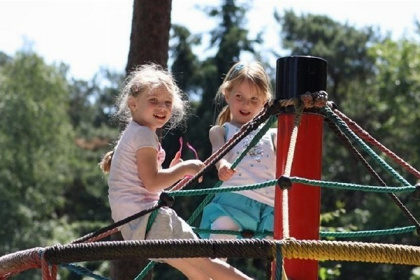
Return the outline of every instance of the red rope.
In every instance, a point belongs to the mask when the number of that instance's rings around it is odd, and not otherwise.
[[[349,127],[351,129],[361,138],[372,145],[376,147],[390,157],[395,162],[401,166],[407,171],[414,175],[418,179],[420,179],[420,172],[413,167],[408,163],[394,153],[379,142],[357,124],[349,118],[344,114],[336,109],[333,109],[335,113],[341,117]]]
[[[58,270],[56,265],[51,265],[51,269],[48,263],[46,261],[44,257],[44,253],[42,253],[41,261],[42,277],[43,280],[56,280],[57,276],[57,272]]]
[[[97,236],[91,238],[84,241],[83,242],[85,243],[94,242],[102,239],[115,233],[119,232],[119,229],[117,228],[113,228],[115,229],[112,229]]]

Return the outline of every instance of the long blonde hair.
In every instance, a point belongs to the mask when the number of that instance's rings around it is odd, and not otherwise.
[[[167,71],[160,66],[154,63],[148,63],[140,66],[130,73],[125,80],[121,91],[116,100],[117,110],[114,116],[116,118],[123,124],[127,124],[132,118],[131,112],[128,106],[128,101],[130,97],[136,97],[141,94],[147,93],[158,87],[164,86],[173,97],[172,108],[172,115],[170,120],[168,129],[174,128],[182,121],[188,106],[188,102],[183,97],[183,93],[177,85],[172,74]],[[105,174],[109,172],[114,151],[108,151],[103,157],[99,165],[102,170]]]
[[[266,102],[272,99],[272,95],[271,84],[268,76],[264,69],[263,65],[259,62],[255,61],[254,62],[246,63],[238,62],[233,65],[228,72],[225,77],[223,82],[220,86],[216,95],[215,100],[216,104],[220,102],[224,102],[226,95],[230,95],[234,88],[244,81],[247,81],[254,85],[257,90],[258,94],[262,96]],[[231,120],[231,114],[230,109],[228,105],[225,105],[217,117],[216,124],[221,125]]]
[[[132,119],[131,112],[128,106],[128,99],[131,97],[137,97],[138,95],[150,92],[154,89],[163,86],[173,95],[173,102],[172,115],[169,121],[170,128],[176,127],[176,126],[183,118],[187,108],[188,104],[186,100],[183,100],[183,93],[177,85],[172,74],[167,71],[157,64],[153,63],[150,63],[139,66],[127,76],[123,85],[121,92],[117,98],[116,103],[118,109],[115,115],[117,116],[120,121],[127,123]]]

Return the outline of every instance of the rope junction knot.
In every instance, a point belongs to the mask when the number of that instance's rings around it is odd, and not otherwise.
[[[295,126],[292,134],[289,154],[284,174],[275,180],[249,186],[239,186],[243,189],[255,189],[277,184],[283,191],[283,209],[288,209],[287,194],[293,183],[341,189],[362,190],[387,192],[413,226],[386,230],[373,230],[353,232],[320,232],[320,236],[336,238],[378,236],[417,231],[420,236],[420,224],[417,220],[393,192],[404,192],[411,191],[413,199],[420,199],[420,182],[413,187],[366,144],[364,140],[378,148],[405,169],[420,179],[420,172],[394,154],[337,109],[333,102],[327,101],[328,95],[324,90],[311,93],[307,92],[299,97],[288,99],[275,99],[266,104],[263,109],[255,118],[243,125],[237,133],[205,161],[205,167],[192,178],[185,178],[168,192],[162,192],[158,204],[118,222],[82,237],[67,245],[57,245],[47,248],[36,248],[15,253],[0,257],[0,279],[5,279],[18,273],[33,268],[41,268],[44,280],[56,280],[58,266],[65,267],[82,275],[87,275],[101,280],[105,278],[93,274],[82,267],[76,267],[70,262],[140,258],[217,257],[252,257],[266,258],[269,264],[273,259],[277,262],[275,276],[285,275],[282,258],[298,259],[369,262],[391,264],[420,265],[420,247],[416,246],[354,242],[306,240],[297,240],[289,235],[288,212],[283,212],[283,240],[258,239],[262,233],[244,229],[240,232],[230,231],[230,234],[241,236],[246,239],[232,240],[151,240],[106,242],[93,242],[119,231],[118,227],[144,215],[150,214],[148,229],[160,207],[171,207],[175,200],[173,196],[189,193],[209,192],[209,194],[187,222],[191,225],[206,203],[210,201],[219,185],[215,185],[211,190],[201,190],[179,191],[195,182],[236,144],[253,130],[260,128],[255,138],[231,166],[236,166],[247,152],[276,121],[275,115],[295,111]],[[309,112],[315,112],[323,115],[326,122],[363,164],[381,186],[368,186],[312,180],[290,176],[300,119],[305,109]],[[357,144],[383,168],[402,184],[397,187],[390,187],[374,170],[353,144]],[[142,279],[147,273],[154,263],[150,263],[136,279]],[[267,265],[267,276],[269,280],[271,273],[271,266]],[[222,188],[225,190],[236,191],[236,186]],[[264,232],[264,236],[273,235],[272,233]]]
[[[302,106],[304,109],[321,108],[325,107],[327,105],[328,101],[328,95],[326,91],[318,91],[316,92],[307,92],[303,94],[298,97],[289,99],[280,99],[279,101],[280,107],[298,106]]]
[[[314,92],[312,93],[308,92],[300,96],[300,100],[302,101],[304,108],[321,108],[327,106],[328,96],[327,92],[323,91],[317,91],[319,92]]]
[[[277,181],[279,187],[283,190],[290,189],[292,186],[292,181],[291,183],[290,177],[289,177],[282,175],[282,177],[281,175]]]
[[[169,195],[165,192],[160,193],[159,206],[163,206],[172,207],[175,201],[174,197]]]

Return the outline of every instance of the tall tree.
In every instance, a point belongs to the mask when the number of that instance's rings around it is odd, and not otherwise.
[[[367,53],[369,45],[379,41],[377,31],[372,27],[367,27],[359,30],[352,26],[338,22],[326,16],[307,14],[297,15],[291,10],[290,10],[281,15],[275,11],[275,17],[277,21],[282,28],[280,36],[283,47],[291,52],[291,55],[309,55],[321,57],[328,61],[328,82],[329,92],[338,106],[341,106],[342,101],[346,99],[346,90],[353,81],[364,81],[373,75],[372,71],[373,60]]]
[[[200,37],[196,35],[192,35],[186,27],[178,25],[173,25],[171,31],[170,51],[173,61],[171,65],[171,70],[178,85],[183,91],[189,101],[191,106],[190,111],[194,110],[198,101],[202,89],[201,88],[200,80],[198,78],[200,70],[198,57],[193,53],[193,47],[201,43]],[[164,132],[164,136],[162,142],[167,155],[164,166],[168,166],[172,158],[173,158],[179,147],[173,143],[178,143],[178,139],[187,132],[185,122],[184,124],[168,132]],[[183,158],[189,155],[183,153]]]
[[[193,47],[198,45],[202,42],[200,36],[196,35],[192,35],[186,27],[178,25],[172,25],[171,46],[170,45],[171,56],[173,59],[171,70],[174,75],[179,87],[185,92],[189,93],[190,97],[194,98],[194,92],[200,90],[200,84],[197,78],[198,74],[200,71],[198,58],[193,51]]]
[[[240,4],[232,0],[224,0],[220,6],[207,6],[201,7],[202,11],[217,21],[217,27],[209,32],[211,37],[209,44],[206,48],[215,50],[215,54],[200,61],[193,52],[192,47],[195,43],[200,43],[200,39],[195,35],[190,34],[184,27],[174,26],[172,40],[173,44],[171,48],[173,61],[172,70],[175,74],[179,83],[192,101],[192,113],[188,119],[186,140],[196,147],[201,159],[205,159],[211,155],[211,146],[208,139],[208,130],[213,123],[221,107],[214,104],[214,99],[218,89],[223,80],[223,76],[233,64],[239,60],[245,52],[255,56],[253,45],[261,43],[260,34],[254,39],[249,39],[246,24],[246,11],[250,6],[250,2]],[[176,148],[169,148],[169,154],[177,150],[176,138],[185,133],[185,128],[175,132],[171,135],[166,135],[163,141],[171,144]],[[215,183],[216,175],[211,173],[205,176],[203,185],[211,185]],[[191,203],[193,208],[197,203]],[[189,153],[185,156],[194,155]]]
[[[324,16],[310,15],[297,16],[291,11],[286,11],[283,16],[275,15],[283,28],[281,32],[284,47],[290,50],[292,55],[309,55],[322,57],[328,61],[328,88],[329,98],[337,104],[341,110],[388,147],[402,155],[410,156],[415,164],[419,159],[414,151],[418,145],[413,145],[418,132],[414,125],[418,117],[416,108],[419,100],[414,94],[418,89],[418,45],[405,40],[396,43],[389,38],[383,38],[378,30],[371,27],[360,29],[336,22]],[[346,227],[353,230],[375,229],[407,225],[408,221],[388,196],[350,191],[327,190],[322,192],[322,204],[323,212],[341,207],[347,210],[333,222],[325,222],[321,226]],[[380,185],[348,151],[344,149],[342,143],[335,137],[330,129],[325,128],[324,135],[323,179],[342,182],[354,182],[371,185]],[[389,265],[375,265],[355,263],[342,263],[340,271],[344,275],[351,275],[352,279],[408,279],[411,267],[395,269],[392,273]],[[367,239],[372,242],[393,243],[400,242],[417,244],[419,240],[410,240],[416,237],[381,237]],[[388,185],[395,185],[389,176],[371,160],[367,159]],[[404,197],[404,201],[409,201],[409,209],[417,210],[411,197]],[[320,264],[329,267],[328,263]],[[414,217],[419,215],[414,211]]]
[[[204,7],[203,11],[209,16],[215,19],[217,26],[209,32],[210,36],[210,42],[206,48],[214,50],[215,54],[209,56],[203,60],[196,63],[196,56],[191,53],[189,42],[196,42],[197,38],[180,28],[175,29],[174,33],[176,37],[174,41],[173,56],[174,62],[172,70],[176,73],[181,71],[183,65],[187,65],[186,72],[178,76],[179,82],[184,87],[193,103],[193,113],[187,122],[186,140],[196,147],[202,160],[209,158],[211,151],[211,146],[208,140],[208,132],[223,104],[216,106],[214,102],[215,95],[229,68],[246,54],[256,58],[258,57],[254,50],[254,45],[261,43],[260,34],[254,39],[249,39],[246,18],[246,12],[251,6],[250,1],[242,1],[224,0],[219,7]],[[181,198],[188,203],[174,203],[174,209],[184,217],[188,218],[192,211],[196,209],[201,200],[195,196],[188,198]],[[240,259],[235,265],[249,271],[250,267],[259,267],[256,269],[263,273],[264,271],[259,260],[246,260]],[[212,172],[205,175],[201,186],[212,186],[217,180],[217,174]],[[171,145],[178,147],[173,139]],[[171,138],[166,136],[164,141]],[[189,152],[185,156],[192,156]]]
[[[171,18],[172,0],[157,0],[153,1],[145,0],[135,0],[133,8],[132,26],[130,40],[130,47],[128,56],[128,60],[126,68],[126,72],[129,73],[135,66],[149,62],[154,62],[165,67],[167,66],[169,43],[169,32],[171,25]]]
[[[130,46],[126,70],[126,75],[137,66],[145,63],[152,62],[156,63],[165,68],[167,67],[169,44],[169,34],[171,23],[171,18],[172,0],[157,0],[153,1],[147,0],[134,0],[132,23],[130,41]],[[131,279],[135,278],[148,262],[148,260],[141,259],[128,261],[128,260],[112,262],[111,275],[113,279]],[[118,239],[123,238],[119,235]],[[148,278],[151,279],[150,273]]]
[[[0,65],[0,113],[2,117],[0,124],[0,145],[2,149],[0,156],[0,219],[2,223],[0,230],[0,255],[15,251],[48,244],[58,220],[58,213],[65,203],[64,191],[71,183],[71,177],[70,158],[74,151],[73,138],[73,132],[67,112],[68,98],[68,85],[65,78],[65,73],[56,67],[46,65],[42,58],[31,52],[18,52],[15,57]]]
[[[327,90],[330,100],[335,102],[341,110],[358,106],[360,102],[354,103],[354,97],[363,95],[364,90],[362,86],[367,79],[374,77],[373,66],[375,59],[368,55],[369,46],[379,41],[372,27],[359,30],[347,24],[342,24],[324,16],[308,14],[297,15],[292,11],[285,11],[282,16],[275,12],[275,17],[282,27],[281,34],[283,46],[290,51],[291,55],[308,55],[320,57],[326,59],[328,63],[328,79]],[[325,146],[338,146],[334,149],[325,149],[324,174],[325,178],[343,181],[351,176],[360,167],[352,156],[348,161],[349,155],[332,132],[326,129],[324,141]],[[339,198],[345,199],[348,204],[354,206],[362,199],[345,195]],[[323,195],[327,205],[335,203],[337,197],[333,196],[329,199]],[[362,114],[357,117],[362,120],[366,118],[366,112],[359,112]]]
[[[218,24],[216,28],[210,32],[211,37],[209,47],[216,49],[215,55],[209,57],[201,62],[200,70],[197,74],[201,84],[202,89],[201,94],[201,101],[196,110],[196,117],[191,119],[188,126],[191,131],[191,140],[195,145],[200,147],[200,154],[206,159],[211,153],[210,146],[208,139],[208,132],[223,104],[218,105],[214,103],[214,99],[219,87],[223,80],[224,75],[233,64],[240,60],[242,54],[247,52],[255,55],[253,45],[261,42],[259,34],[255,39],[248,39],[248,31],[246,27],[246,13],[249,3],[240,5],[233,0],[223,0],[221,7],[209,7],[205,8],[206,13],[217,20]]]

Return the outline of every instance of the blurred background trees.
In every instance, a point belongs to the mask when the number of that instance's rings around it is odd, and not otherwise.
[[[66,64],[50,65],[30,49],[23,49],[11,57],[0,52],[0,142],[1,148],[0,161],[0,255],[30,248],[68,242],[111,223],[106,179],[97,166],[102,155],[112,147],[120,132],[119,124],[112,119],[115,98],[126,73],[114,73],[106,69],[98,69],[97,75],[90,81],[76,80],[68,75]],[[309,55],[321,57],[328,61],[328,97],[344,113],[355,121],[377,139],[415,167],[420,167],[420,117],[417,109],[420,103],[420,44],[418,38],[401,38],[396,40],[382,33],[379,28],[371,26],[360,28],[337,22],[325,16],[309,14],[296,15],[292,10],[272,13],[278,24],[278,45],[290,55]],[[247,7],[230,0],[226,0],[218,7],[203,6],[203,16],[213,17],[218,26],[210,33],[210,41],[205,43],[200,34],[192,34],[186,26],[171,25],[167,64],[191,103],[191,112],[184,126],[172,131],[163,131],[163,144],[170,160],[179,147],[178,140],[180,136],[196,147],[202,161],[210,155],[208,132],[223,104],[214,104],[213,99],[224,76],[233,63],[246,56],[264,62],[274,82],[275,70],[267,63],[268,54],[255,51],[264,43],[260,33],[254,38],[250,38],[247,28],[247,11],[253,7],[251,1]],[[323,229],[339,227],[354,230],[382,229],[411,225],[385,195],[330,190],[322,190]],[[344,147],[326,125],[324,132],[323,178],[327,180],[365,184],[377,184]],[[417,279],[412,267],[374,264],[321,262],[320,279]],[[241,260],[232,260],[239,267],[258,279],[265,279],[265,260]],[[186,220],[201,201],[201,197],[177,198],[174,208]],[[418,236],[413,234],[368,238],[364,241],[418,245]],[[156,279],[180,279],[176,271],[160,263],[153,273]],[[106,277],[110,275],[109,262],[85,264],[90,269]],[[419,217],[418,203],[408,195],[402,195],[401,199],[413,213],[415,217]],[[41,279],[40,272],[30,271],[17,276],[16,279]],[[209,173],[200,187],[211,187],[216,181],[215,171]],[[196,50],[197,46],[213,49],[212,55],[203,58]],[[82,277],[61,269],[61,279],[82,279]],[[395,167],[410,183],[416,184],[415,177]],[[183,159],[194,157],[190,151],[184,151]],[[396,185],[386,174],[382,174],[389,185]],[[129,57],[128,68],[136,64]],[[278,48],[271,53],[279,56]]]

